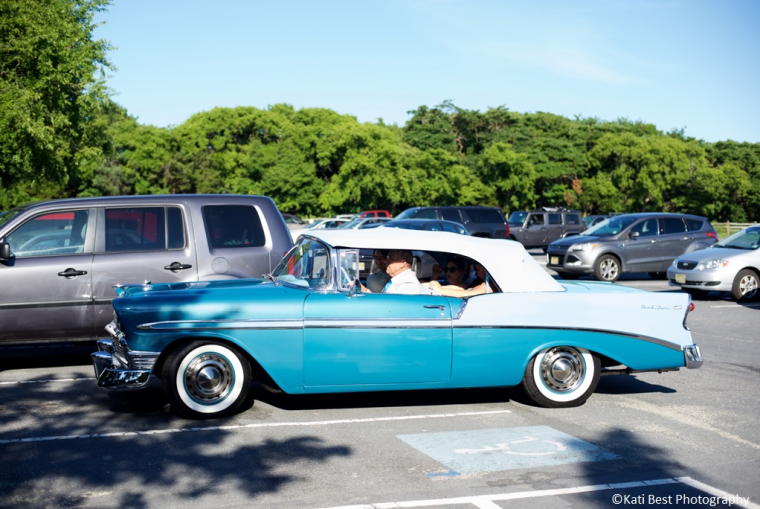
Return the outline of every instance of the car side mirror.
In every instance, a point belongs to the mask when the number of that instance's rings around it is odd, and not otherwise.
[[[629,238],[634,239],[632,238],[636,238],[640,236],[640,233],[637,231],[633,231],[629,233]]]
[[[10,247],[10,245],[6,242],[0,242],[0,260],[7,260],[11,258]]]

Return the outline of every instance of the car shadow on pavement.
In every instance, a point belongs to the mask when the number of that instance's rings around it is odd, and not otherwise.
[[[398,407],[410,407],[494,403],[503,404],[509,401],[510,391],[505,388],[471,389],[460,389],[370,392],[335,394],[292,395],[269,391],[255,383],[253,388],[253,398],[282,410],[303,410],[355,408]]]
[[[638,379],[635,375],[608,375],[600,378],[600,381],[595,393],[612,395],[617,394],[622,394],[673,393],[678,392],[674,389]]]

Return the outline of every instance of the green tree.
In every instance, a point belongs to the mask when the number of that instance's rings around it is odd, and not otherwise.
[[[0,186],[6,187],[23,180],[65,184],[75,177],[80,160],[93,154],[87,150],[91,137],[98,137],[91,131],[90,116],[106,96],[103,71],[111,66],[105,56],[110,47],[107,41],[93,39],[93,15],[108,6],[109,0],[1,0],[0,5]]]

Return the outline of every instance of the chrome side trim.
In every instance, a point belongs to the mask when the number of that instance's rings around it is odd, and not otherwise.
[[[451,320],[447,318],[415,319],[402,319],[392,318],[384,319],[380,318],[363,320],[359,319],[354,320],[342,318],[329,319],[325,318],[315,319],[304,320],[304,327],[311,329],[337,328],[344,329],[365,329],[369,328],[382,329],[451,329]]]
[[[302,319],[262,320],[251,319],[249,320],[201,320],[167,321],[157,322],[142,324],[138,326],[139,329],[148,330],[167,330],[171,331],[176,330],[189,331],[222,330],[255,329],[266,329],[270,330],[287,329],[299,329],[303,327],[303,323]]]
[[[468,303],[468,299],[463,299],[456,313],[453,317],[454,321],[460,319],[463,314]]]
[[[530,330],[561,330],[614,335],[626,337],[633,339],[649,342],[678,351],[682,351],[683,347],[681,345],[657,338],[633,333],[612,330],[572,327],[550,326],[525,326],[521,325],[507,326],[474,326],[458,325],[455,323],[453,328],[462,329],[507,329]]]
[[[94,301],[90,298],[86,299],[57,301],[48,301],[26,302],[20,303],[0,304],[0,309],[4,310],[11,309],[19,309],[57,307],[66,307],[75,306],[92,305]]]

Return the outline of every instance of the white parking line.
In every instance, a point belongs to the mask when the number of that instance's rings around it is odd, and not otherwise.
[[[231,425],[194,428],[181,428],[139,431],[130,431],[106,433],[60,436],[34,437],[4,440],[0,440],[0,444],[6,444],[78,439],[107,438],[148,435],[226,430],[236,430],[254,428],[303,427],[308,426],[324,426],[340,424],[352,424],[428,419],[477,416],[513,413],[509,410],[495,410],[493,411],[469,412],[438,414],[427,414],[406,416],[384,417],[357,419],[348,419],[321,421],[256,423],[241,425]]]
[[[495,502],[499,501],[567,495],[612,490],[619,490],[677,484],[684,484],[719,498],[734,499],[738,497],[687,477],[673,478],[611,484],[591,485],[578,487],[487,495],[428,500],[405,501],[331,507],[326,509],[379,509],[429,507],[437,507],[470,504],[480,509],[501,509]],[[737,505],[754,509],[760,509],[758,505],[751,502],[747,499],[742,499]]]

